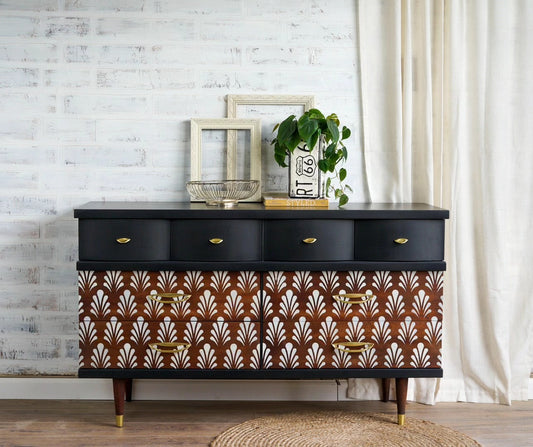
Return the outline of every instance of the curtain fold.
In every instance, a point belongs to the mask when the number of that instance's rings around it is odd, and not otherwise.
[[[533,3],[526,0],[409,0],[382,2],[358,0],[358,19],[365,170],[370,198],[374,202],[424,202],[450,209],[451,219],[447,223],[446,257],[448,268],[445,278],[443,352],[444,379],[438,383],[433,379],[413,380],[409,398],[428,403],[436,400],[509,403],[514,399],[527,399],[528,383],[533,358],[533,275],[529,272],[533,259],[533,248],[528,232],[533,223],[533,132],[533,65],[531,61],[533,34]],[[349,382],[349,397],[376,398],[379,389],[375,382],[358,380]]]

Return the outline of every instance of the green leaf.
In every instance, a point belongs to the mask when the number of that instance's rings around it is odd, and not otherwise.
[[[351,130],[345,126],[343,126],[342,133],[342,138],[343,140],[349,138],[351,134]]]
[[[337,126],[337,128],[340,124],[340,122],[336,114],[334,113],[332,113],[325,119],[333,121]]]
[[[342,154],[345,161],[347,159],[348,155],[347,149],[343,146],[342,150]]]
[[[290,137],[288,141],[285,142],[286,147],[291,151],[289,152],[293,152],[294,150],[300,143],[302,141],[298,132],[294,132]]]
[[[287,154],[275,153],[274,156],[275,160],[279,166],[283,167],[287,167],[289,166],[285,163],[286,155]]]
[[[287,165],[285,161],[287,153],[284,147],[280,146],[277,142],[274,147],[274,157],[279,166],[283,167],[287,167]]]
[[[326,121],[329,132],[331,134],[331,138],[333,142],[337,143],[339,140],[339,130],[337,124],[332,120],[328,118]]]
[[[320,129],[317,129],[317,131],[311,135],[311,137],[306,142],[307,145],[309,150],[312,151],[314,148],[318,140],[320,133]]]
[[[278,133],[277,137],[279,142],[281,145],[285,144],[288,139],[290,139],[293,133],[296,132],[297,124],[295,120],[295,115],[291,115],[282,122],[279,126]]]
[[[337,206],[341,207],[348,203],[348,196],[346,194],[342,194],[339,199],[339,205]]]
[[[329,145],[324,153],[324,158],[330,158],[333,154],[334,156],[336,146],[333,142],[332,144]]]
[[[325,184],[326,192],[329,191],[329,190],[331,186],[331,179],[329,176],[326,181],[326,186]]]
[[[353,192],[353,190],[349,185],[345,184],[347,185],[344,185],[344,189],[349,191],[350,192],[354,193]]]
[[[307,112],[306,112],[311,119],[319,119],[324,120],[325,118],[321,111],[319,110],[314,108],[312,109],[311,109]]]
[[[278,128],[280,125],[280,123],[277,123],[274,127],[272,131],[273,132],[275,132]]]
[[[341,168],[339,171],[339,178],[341,182],[346,178],[347,174],[347,172],[345,168]]]
[[[302,140],[306,141],[310,140],[311,136],[316,132],[318,128],[318,124],[315,120],[309,119],[309,115],[305,114],[298,120],[298,131]]]
[[[343,191],[339,188],[335,189],[335,198],[337,198],[337,199],[343,195]]]
[[[325,173],[328,172],[328,162],[324,159],[322,159],[318,161],[318,167],[321,171]]]

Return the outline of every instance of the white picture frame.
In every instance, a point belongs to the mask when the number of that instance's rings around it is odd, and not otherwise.
[[[269,137],[272,133],[274,125],[281,121],[291,114],[299,115],[315,107],[315,95],[237,95],[229,94],[227,98],[227,117],[233,119],[239,119],[260,118],[262,123],[262,139],[261,143],[262,163],[261,181],[263,188],[263,192],[288,192],[288,171],[280,167],[275,163]],[[272,111],[267,115],[257,111],[247,114],[241,109],[247,106],[253,107],[270,106],[279,106],[279,116],[272,115]],[[227,132],[228,148],[236,148],[236,136],[234,132]],[[243,112],[247,116],[242,116]]]
[[[202,132],[209,130],[227,130],[229,135],[230,131],[244,130],[250,132],[250,164],[249,168],[250,176],[249,180],[256,180],[261,181],[261,124],[259,119],[248,119],[226,118],[212,119],[196,118],[191,120],[191,181],[197,181],[202,180]],[[228,145],[226,155],[226,180],[237,180],[237,164],[238,166],[236,140],[234,137],[232,146]],[[250,198],[243,201],[252,202],[257,202],[261,201],[261,187],[259,187],[257,193]]]

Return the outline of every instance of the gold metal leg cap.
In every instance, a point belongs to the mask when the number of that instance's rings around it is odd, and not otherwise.
[[[398,414],[398,425],[403,426],[405,425],[405,415],[403,414]]]
[[[116,415],[116,426],[120,428],[123,427],[123,420],[124,416],[122,415]]]

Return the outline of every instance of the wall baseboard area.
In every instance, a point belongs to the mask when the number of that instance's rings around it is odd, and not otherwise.
[[[254,380],[242,381],[220,380],[160,380],[140,379],[134,381],[134,400],[235,400],[244,401],[248,400],[269,401],[335,401],[346,400],[346,381],[342,380],[339,384],[334,380]],[[109,400],[113,398],[112,383],[110,379],[81,379],[74,377],[0,377],[0,399],[56,399],[79,400]],[[529,381],[528,399],[533,400],[533,376]]]
[[[245,381],[219,380],[161,380],[139,379],[134,381],[133,395],[135,400],[245,400],[278,401],[338,401],[338,387],[335,380],[249,380]],[[107,400],[113,398],[112,383],[111,379],[81,379],[74,377],[1,377],[0,382],[0,399],[52,399]]]

